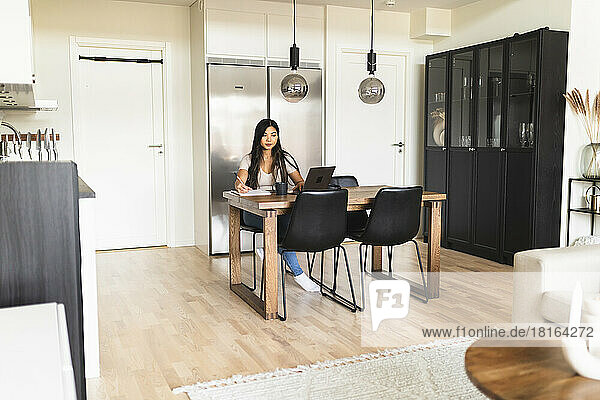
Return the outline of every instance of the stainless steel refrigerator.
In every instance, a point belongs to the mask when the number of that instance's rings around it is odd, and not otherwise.
[[[277,122],[280,128],[280,139],[284,149],[291,153],[299,164],[301,173],[305,177],[309,167],[322,165],[322,74],[320,69],[299,69],[309,84],[309,94],[301,102],[293,104],[284,100],[279,90],[281,79],[290,72],[289,68],[222,65],[209,64],[208,71],[209,147],[210,151],[210,254],[222,254],[228,252],[228,206],[222,195],[223,191],[233,189],[235,177],[241,158],[250,152],[254,133],[254,129],[259,120],[269,117]],[[252,250],[252,235],[243,232],[242,237],[242,250]]]

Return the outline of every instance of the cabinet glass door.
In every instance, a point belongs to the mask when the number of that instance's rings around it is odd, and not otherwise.
[[[427,118],[427,126],[426,145],[429,147],[443,147],[445,144],[445,124],[446,106],[447,64],[447,56],[442,56],[437,58],[431,58],[428,63]]]
[[[471,129],[473,98],[473,51],[469,51],[452,55],[451,64],[451,101],[450,108],[451,116],[450,121],[451,143],[452,147],[472,147],[471,133]]]
[[[537,38],[530,38],[510,43],[509,72],[509,90],[507,124],[507,147],[512,149],[521,148],[530,148],[534,146],[536,133],[535,131],[536,125],[535,117],[537,56]]]
[[[477,105],[478,109],[477,118],[477,147],[500,147],[502,91],[503,59],[503,45],[499,45],[480,49],[479,51],[479,61],[477,77],[478,85]]]

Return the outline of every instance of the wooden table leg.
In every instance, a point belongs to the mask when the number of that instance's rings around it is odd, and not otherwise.
[[[277,211],[267,211],[264,221],[264,246],[265,268],[265,298],[264,302],[265,312],[265,319],[276,319],[278,311],[278,279],[277,226]]]
[[[241,210],[230,205],[229,208],[229,258],[230,280],[230,289],[234,285],[241,284],[241,258],[240,235],[240,226]]]
[[[435,201],[426,204],[429,209],[429,230],[427,264],[427,289],[429,298],[439,298],[440,274],[440,257],[441,235],[441,202]]]
[[[380,246],[372,246],[372,272],[381,272],[382,270],[382,247]]]

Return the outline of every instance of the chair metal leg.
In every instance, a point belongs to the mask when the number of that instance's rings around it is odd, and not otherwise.
[[[312,274],[309,276],[312,281],[316,283],[323,289],[323,288],[329,291],[334,291],[333,287],[329,287],[323,283],[323,279],[322,278],[318,279],[312,276]],[[321,252],[321,271],[323,271],[324,257],[324,252],[325,251]],[[316,255],[314,252],[313,257],[312,264],[314,264],[314,259]],[[334,258],[334,264],[335,262],[335,256]],[[323,294],[322,290],[321,293]]]
[[[359,246],[359,256],[361,284],[361,301],[362,309],[366,308],[365,307],[365,292],[364,275],[366,272],[366,267],[368,251],[368,245],[362,244],[362,242]],[[363,253],[363,246],[364,248],[364,256]]]
[[[388,272],[390,277],[392,276],[393,268],[392,269],[393,251],[393,246],[388,246]]]
[[[352,301],[354,308],[354,313],[357,309],[358,310],[362,311],[362,308],[358,307],[357,303],[356,302],[356,298],[354,289],[351,276],[350,265],[349,263],[346,249],[342,246],[338,247],[343,251],[349,283],[350,288],[352,296]],[[339,249],[338,252],[339,254]]]
[[[322,267],[320,278],[320,282],[321,294],[326,297],[338,303],[347,308],[353,312],[356,312],[359,308],[356,301],[353,285],[351,278],[347,254],[343,247],[340,249],[344,252],[350,288],[352,295],[352,301],[351,301],[336,293],[333,289],[326,286],[323,282],[323,269]],[[339,256],[339,249],[334,249],[334,262],[337,261],[339,262],[339,257],[335,257],[335,251]]]
[[[335,293],[337,286],[338,262],[339,264],[339,248],[335,248],[337,249],[334,249],[334,272],[332,290]]]
[[[428,291],[424,275],[424,271],[421,259],[419,248],[417,243],[414,239],[412,240],[411,240],[415,246],[416,251],[418,259],[422,281],[425,298],[424,303],[428,303],[429,298],[428,297]]]
[[[287,318],[286,298],[285,283],[285,265],[283,257],[285,250],[281,255],[280,259],[281,271],[282,295],[283,303],[283,308],[284,312],[282,316],[278,314],[278,316],[281,321],[285,321]]]
[[[324,261],[324,252],[325,251],[321,252],[321,259],[320,278],[320,292],[322,295],[326,295],[325,294],[323,290],[324,287],[323,282],[323,277],[324,267],[323,269]]]
[[[314,252],[312,256],[312,261],[310,258],[310,253],[308,252],[306,253],[307,257],[307,261],[309,272],[309,277],[314,280],[312,273],[314,267],[314,263],[316,256],[316,252]]]

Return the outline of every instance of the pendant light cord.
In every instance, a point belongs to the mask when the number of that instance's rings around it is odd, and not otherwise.
[[[294,47],[296,44],[296,0],[293,0],[293,41]]]
[[[374,27],[374,0],[372,0],[371,15],[371,51],[373,51],[373,47]]]

